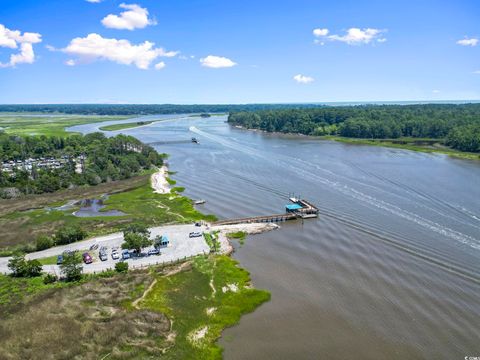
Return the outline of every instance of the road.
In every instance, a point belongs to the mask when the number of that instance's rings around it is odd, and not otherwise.
[[[161,255],[156,255],[139,258],[133,258],[126,260],[129,264],[129,268],[136,268],[179,260],[200,254],[209,253],[210,249],[203,237],[189,238],[189,232],[201,232],[207,229],[204,227],[198,227],[194,225],[173,225],[171,226],[156,227],[150,229],[152,239],[158,235],[166,235],[170,242],[169,246],[161,249]],[[93,264],[84,264],[83,269],[83,273],[96,273],[104,271],[108,269],[113,269],[117,260],[111,259],[111,252],[112,248],[118,248],[121,252],[121,245],[123,242],[123,233],[115,233],[109,235],[93,238],[63,246],[55,247],[41,251],[28,254],[26,259],[39,259],[58,255],[67,250],[77,250],[83,253],[86,251],[94,258]],[[91,246],[97,244],[99,248],[103,246],[107,248],[108,260],[103,262],[98,259],[98,249],[93,251],[87,251]],[[60,275],[60,270],[58,265],[43,265],[44,272]],[[2,257],[0,260],[0,273],[9,273],[8,264],[9,257]]]

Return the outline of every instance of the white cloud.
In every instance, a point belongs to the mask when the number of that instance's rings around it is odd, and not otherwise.
[[[480,70],[475,70],[477,71],[473,71],[474,74],[480,74]]]
[[[479,39],[475,38],[466,38],[464,39],[458,40],[457,43],[458,45],[467,46],[472,46],[472,47],[477,45],[479,41]]]
[[[75,60],[71,59],[68,60],[64,63],[69,66],[75,66],[76,64]]]
[[[99,3],[103,0],[86,0],[87,2],[92,3]]]
[[[324,29],[318,28],[317,28],[313,30],[313,35],[317,37],[320,37],[327,36],[329,32],[329,30],[325,28]]]
[[[128,4],[122,3],[119,7],[127,10],[117,15],[111,14],[106,16],[102,21],[102,24],[107,28],[131,30],[144,28],[149,25],[156,25],[156,21],[148,18],[149,14],[148,9],[143,8],[136,4]]]
[[[156,70],[160,70],[166,67],[166,66],[165,62],[162,61],[158,63],[154,66]]]
[[[355,45],[368,44],[375,41],[380,42],[385,42],[387,39],[383,37],[385,30],[376,29],[372,28],[366,28],[362,29],[358,28],[352,28],[348,29],[344,35],[340,35],[336,34],[328,35],[330,30],[318,28],[313,30],[313,34],[318,39],[315,39],[315,43],[323,45],[325,40],[332,41],[338,41],[346,43],[350,45]]]
[[[10,61],[7,63],[0,63],[0,67],[14,67],[18,64],[26,63],[31,64],[35,61],[35,56],[33,48],[33,44],[42,42],[40,34],[36,33],[24,32],[23,34],[17,30],[10,30],[0,23],[0,47],[4,47],[12,49],[19,49],[18,53],[10,55]]]
[[[314,81],[314,78],[312,77],[307,76],[300,74],[298,74],[293,77],[293,78],[296,82],[304,84],[306,84],[310,83]]]
[[[228,68],[237,65],[235,62],[228,58],[219,56],[209,55],[207,57],[199,59],[202,66],[212,68]]]
[[[442,91],[435,89],[431,91],[433,92],[431,93],[438,94]]]
[[[154,43],[147,41],[137,45],[132,44],[128,40],[120,39],[122,40],[104,38],[97,34],[93,33],[83,38],[74,38],[67,47],[61,50],[66,53],[77,57],[77,60],[72,60],[69,65],[75,65],[79,63],[91,62],[97,60],[107,60],[126,65],[134,65],[141,69],[148,69],[153,61],[161,57],[171,57],[175,56],[179,53],[175,51],[166,51],[162,48],[155,48]]]

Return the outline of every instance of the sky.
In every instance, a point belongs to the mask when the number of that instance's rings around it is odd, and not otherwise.
[[[204,103],[292,103],[373,101],[480,100],[480,2],[476,0],[329,1],[313,0],[252,0],[232,1],[206,0],[0,0],[0,103],[172,103],[181,104]]]

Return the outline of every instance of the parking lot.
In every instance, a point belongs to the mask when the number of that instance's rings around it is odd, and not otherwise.
[[[189,236],[189,232],[201,232],[205,230],[205,227],[200,227],[193,225],[176,225],[152,228],[150,229],[152,239],[159,235],[166,235],[169,240],[169,245],[161,249],[161,254],[142,257],[133,257],[126,260],[131,268],[139,267],[169,262],[179,260],[200,254],[209,253],[210,249],[203,236],[191,238]],[[116,262],[121,261],[112,259],[111,253],[113,248],[117,248],[121,256],[121,246],[123,242],[123,233],[116,233],[105,236],[98,237],[63,246],[51,248],[43,251],[32,253],[27,255],[27,259],[39,259],[59,255],[66,251],[85,251],[93,246],[98,246],[97,250],[87,251],[93,258],[94,262],[90,264],[83,264],[83,273],[94,273],[103,271],[114,268]],[[43,265],[44,272],[60,275],[60,269],[58,265]],[[0,272],[5,273],[9,273],[8,264],[9,258],[0,258]],[[98,252],[101,247],[107,247],[108,260],[102,262],[98,257]],[[143,251],[148,253],[148,247]]]

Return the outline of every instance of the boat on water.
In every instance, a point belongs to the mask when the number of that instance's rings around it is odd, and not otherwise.
[[[205,204],[206,202],[207,201],[202,199],[200,200],[195,200],[193,201],[195,205]]]
[[[193,137],[191,139],[192,143],[194,143],[198,144],[199,142],[197,138]]]

